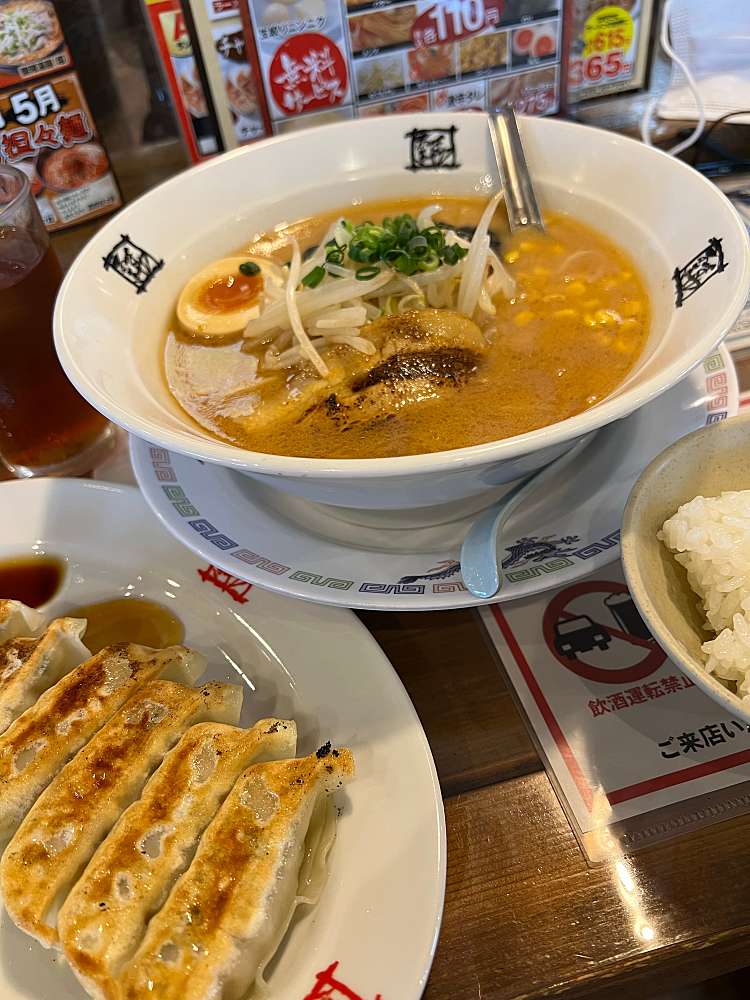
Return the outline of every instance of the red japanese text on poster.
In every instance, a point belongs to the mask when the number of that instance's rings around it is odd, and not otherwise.
[[[25,0],[0,0],[0,88],[7,88],[52,72],[59,71],[72,65],[71,58],[54,4],[51,0],[34,0],[33,4]]]
[[[120,206],[121,199],[106,151],[100,141],[76,74],[68,73],[58,77],[49,77],[0,93],[0,160],[13,164],[27,174],[47,229],[53,230],[100,215]]]

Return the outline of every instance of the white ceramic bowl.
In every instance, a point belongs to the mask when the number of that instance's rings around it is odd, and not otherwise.
[[[478,114],[423,114],[357,120],[267,140],[223,156],[177,176],[134,202],[98,232],[71,267],[60,291],[54,321],[57,350],[69,378],[95,407],[131,432],[165,448],[242,471],[311,500],[353,508],[388,509],[450,504],[474,497],[536,469],[566,450],[583,435],[630,413],[677,382],[721,340],[739,314],[750,288],[749,252],[744,226],[725,197],[694,170],[658,151],[617,135],[560,120],[522,118],[521,131],[543,206],[566,211],[608,233],[637,260],[647,283],[653,306],[653,332],[641,362],[623,388],[591,410],[551,426],[497,442],[428,455],[357,460],[303,459],[252,453],[218,441],[192,423],[168,393],[161,369],[162,339],[180,288],[194,271],[275,225],[353,202],[402,196],[487,195],[497,183],[486,117]],[[162,264],[139,295],[138,250],[114,250],[124,235]],[[429,149],[445,149],[452,139],[455,150],[444,152],[442,166],[423,165]],[[676,277],[683,268],[684,302],[676,305]],[[724,263],[711,246],[719,239]]]
[[[734,418],[707,426],[683,437],[657,456],[644,470],[631,492],[623,517],[621,548],[623,566],[629,589],[650,631],[673,662],[710,696],[730,712],[750,723],[750,706],[706,671],[701,645],[714,636],[707,630],[699,600],[689,585],[686,572],[657,536],[663,524],[682,505],[698,496],[715,497],[726,491],[750,490],[750,412],[744,412]]]

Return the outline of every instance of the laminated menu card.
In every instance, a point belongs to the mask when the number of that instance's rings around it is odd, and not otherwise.
[[[50,231],[99,216],[120,206],[121,198],[108,155],[99,136],[76,72],[65,73],[21,84],[0,93],[0,160],[12,164],[27,174],[43,220]]]
[[[267,0],[242,0],[246,29],[258,53],[266,101],[275,132],[283,132],[301,125],[398,112],[487,110],[511,103],[519,113],[544,114],[556,111],[559,103],[562,0]]]
[[[612,832],[627,851],[702,824],[750,811],[750,726],[718,705],[672,663],[654,640],[631,598],[618,561],[582,580],[528,599],[481,608],[482,619],[506,671],[568,818],[592,861],[612,852]]]

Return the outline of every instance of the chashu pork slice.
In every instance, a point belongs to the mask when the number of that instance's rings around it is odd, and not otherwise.
[[[306,872],[312,856],[322,863],[332,842],[333,823],[327,797],[354,775],[354,761],[348,749],[331,750],[329,745],[309,757],[283,762],[254,765],[243,774],[203,836],[192,864],[177,882],[162,909],[150,921],[143,942],[123,972],[101,995],[111,1000],[141,1000],[152,996],[161,1000],[239,1000],[259,977],[281,942],[298,902],[315,900]]]
[[[85,619],[62,618],[52,621],[39,638],[15,638],[5,642],[0,648],[0,735],[4,732],[13,721],[36,701],[40,695],[69,671],[92,656],[82,640],[87,624]]]
[[[46,619],[44,615],[35,609],[31,608],[19,601],[5,599],[0,601],[0,643],[19,637],[38,637],[43,630]]]
[[[160,676],[191,683],[204,672],[205,658],[181,645],[158,650],[134,644],[123,643],[108,647],[69,672],[14,721],[0,737],[0,849],[5,845],[36,799],[60,770],[143,684]]]
[[[96,850],[126,808],[137,799],[150,774],[158,767],[164,756],[190,726],[205,721],[238,722],[243,694],[239,686],[211,683],[196,689],[160,679],[142,687],[62,770],[35,803],[10,842],[0,864],[0,889],[9,916],[19,927],[48,947],[58,945],[57,912]]]
[[[141,943],[148,920],[163,904],[175,881],[190,863],[200,837],[242,772],[254,762],[292,758],[296,750],[296,723],[277,719],[264,719],[247,731],[218,723],[205,723],[189,729],[149,780],[140,799],[132,803],[103,842],[62,907],[57,921],[60,940],[67,961],[91,997],[105,997],[107,980],[114,980]]]

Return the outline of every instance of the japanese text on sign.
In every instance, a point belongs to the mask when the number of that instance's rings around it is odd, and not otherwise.
[[[417,17],[412,28],[412,39],[416,48],[439,44],[470,36],[500,23],[502,4],[496,0],[454,0],[454,2],[436,4]]]
[[[618,711],[662,697],[694,686],[693,682],[686,677],[672,675],[653,682],[635,686],[608,696],[604,698],[597,698],[589,700],[588,705],[591,714],[595,717]]]
[[[0,149],[3,158],[10,162],[34,155],[39,149],[46,148],[55,149],[89,141],[94,135],[84,111],[78,110],[69,112],[59,112],[52,123],[38,122],[33,132],[29,128],[23,127],[7,130],[0,139]]]
[[[661,750],[661,756],[666,759],[673,759],[685,755],[694,754],[728,742],[737,738],[738,734],[744,734],[750,732],[750,728],[736,720],[729,720],[705,725],[696,731],[686,732],[676,736],[670,736],[658,744]]]
[[[280,46],[273,58],[270,69],[271,89],[277,104],[288,114],[297,114],[306,110],[334,106],[343,100],[347,89],[347,71],[344,59],[336,44],[323,35],[311,33],[291,37]]]

